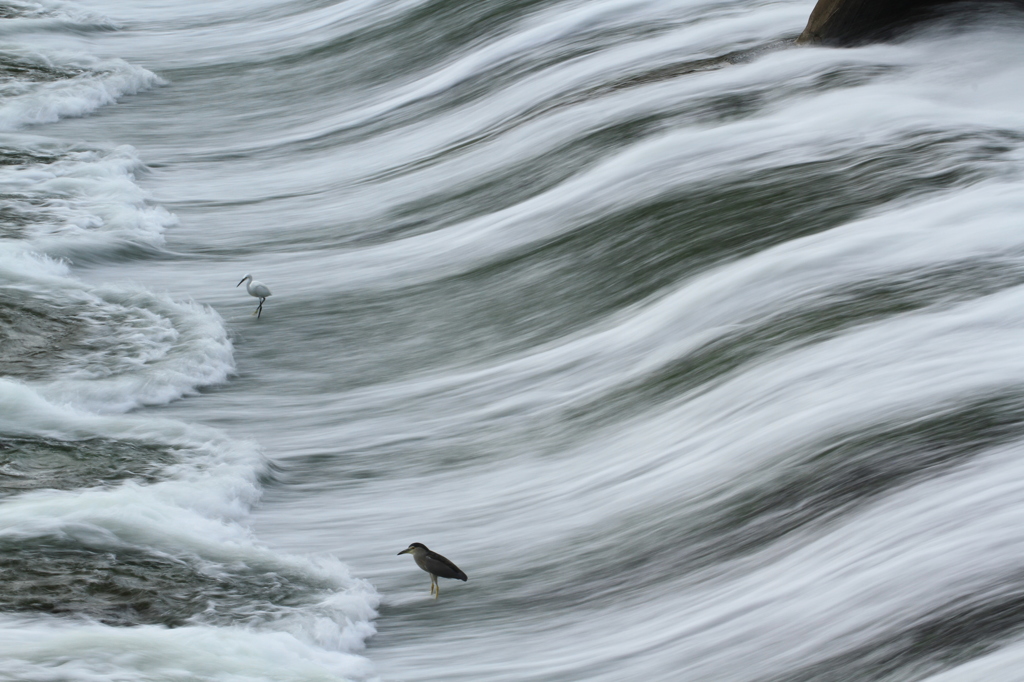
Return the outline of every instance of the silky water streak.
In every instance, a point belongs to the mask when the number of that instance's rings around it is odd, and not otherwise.
[[[840,50],[795,44],[814,1],[530,0],[214,0],[202,2],[2,2],[0,185],[0,568],[0,676],[16,679],[133,680],[677,681],[1017,680],[1024,632],[1024,353],[1024,17],[1008,6],[922,24],[893,42]],[[394,553],[414,540],[440,549],[474,579],[431,600],[422,573]],[[275,293],[264,319],[234,284],[251,271]]]

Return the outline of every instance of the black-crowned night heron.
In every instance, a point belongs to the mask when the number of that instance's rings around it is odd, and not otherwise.
[[[431,578],[431,593],[436,600],[439,594],[439,587],[437,581],[437,577],[467,581],[468,576],[451,561],[445,557],[428,549],[424,544],[416,542],[411,544],[408,548],[398,553],[398,555],[407,554],[412,554],[417,565],[423,570],[429,573]]]

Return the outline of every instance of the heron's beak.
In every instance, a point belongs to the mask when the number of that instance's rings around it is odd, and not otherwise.
[[[407,554],[407,553],[411,553],[412,549],[410,548],[408,548],[398,553],[398,555]]]

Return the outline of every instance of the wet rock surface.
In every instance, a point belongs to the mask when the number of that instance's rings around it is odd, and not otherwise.
[[[1013,6],[1024,8],[1024,2],[1013,0],[956,1],[952,0],[819,0],[809,18],[807,26],[798,41],[802,43],[837,45],[850,45],[893,36],[909,26],[951,12],[971,14],[1002,7]]]

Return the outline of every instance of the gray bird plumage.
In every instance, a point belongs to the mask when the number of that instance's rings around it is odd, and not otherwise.
[[[437,582],[437,577],[467,581],[468,576],[451,561],[445,557],[428,549],[424,544],[416,542],[412,544],[406,549],[397,554],[412,554],[417,565],[431,576],[431,593],[436,599],[439,594],[439,588]]]

